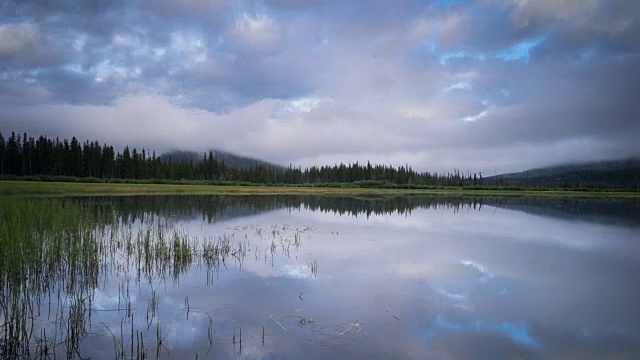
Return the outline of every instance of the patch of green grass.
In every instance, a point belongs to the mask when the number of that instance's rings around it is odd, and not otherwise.
[[[491,196],[577,197],[584,198],[594,197],[605,198],[640,198],[640,192],[607,190],[601,191],[542,189],[463,188],[457,187],[433,189],[370,188],[341,186],[337,187],[296,186],[206,185],[164,184],[95,183],[59,182],[15,181],[0,181],[0,195],[19,196],[59,196],[82,195],[127,195],[166,194],[231,195],[286,195],[290,194],[323,195],[404,195]]]

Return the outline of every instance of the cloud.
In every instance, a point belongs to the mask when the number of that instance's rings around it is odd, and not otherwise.
[[[406,2],[370,1],[365,8],[354,3],[272,0],[263,2],[195,1],[163,1],[115,2],[66,6],[56,3],[48,7],[39,2],[10,2],[0,7],[0,14],[9,21],[0,24],[0,129],[95,138],[118,145],[129,144],[140,147],[209,149],[215,147],[286,164],[333,163],[370,160],[396,164],[410,163],[418,169],[516,170],[558,162],[640,154],[632,135],[639,132],[638,109],[634,96],[640,89],[639,7],[635,2],[508,0]]]
[[[0,65],[4,67],[19,69],[42,66],[57,62],[59,57],[57,51],[48,40],[40,31],[36,25],[25,22],[20,23],[9,23],[0,25]]]
[[[233,10],[236,2],[232,0],[185,0],[181,1],[163,0],[139,0],[137,6],[144,11],[148,11],[172,22],[177,21],[186,22],[203,21],[210,22],[214,19],[220,21],[228,11]]]
[[[38,42],[36,38],[38,35],[36,30],[28,24],[7,24],[0,26],[0,54],[3,56],[10,56],[24,51],[29,48],[34,46]]]
[[[637,52],[640,48],[638,44],[632,39],[640,35],[640,25],[637,20],[640,13],[640,5],[633,1],[622,1],[613,3],[609,1],[599,0],[585,0],[557,1],[547,0],[523,1],[489,0],[489,2],[498,3],[508,13],[511,24],[517,28],[525,30],[532,36],[551,34],[548,46],[555,45],[553,50],[549,50],[546,54],[563,53],[590,46],[596,46],[608,52]]]
[[[264,14],[260,14],[253,16],[244,13],[236,19],[230,35],[236,39],[241,46],[244,46],[250,50],[267,50],[272,49],[277,46],[280,39],[278,24],[275,21]]]

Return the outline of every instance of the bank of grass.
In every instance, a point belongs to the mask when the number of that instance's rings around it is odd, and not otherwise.
[[[60,196],[83,195],[177,195],[181,194],[198,195],[271,195],[303,194],[316,195],[429,195],[464,196],[468,195],[477,196],[524,196],[547,197],[577,197],[584,198],[593,197],[616,198],[640,198],[640,192],[629,191],[576,189],[571,190],[557,189],[492,188],[470,187],[448,187],[434,188],[402,187],[360,187],[356,185],[340,185],[324,184],[320,186],[300,186],[236,184],[220,185],[196,184],[101,183],[77,182],[7,181],[0,181],[0,196]]]

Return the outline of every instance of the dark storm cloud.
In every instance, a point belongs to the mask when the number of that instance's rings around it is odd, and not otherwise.
[[[216,146],[285,163],[343,162],[367,159],[447,170],[454,167],[493,168],[512,170],[554,162],[639,154],[640,150],[632,135],[639,131],[636,95],[640,90],[640,3],[635,1],[575,0],[520,0],[348,1],[344,2],[269,0],[263,2],[222,0],[142,1],[13,1],[0,4],[0,124],[2,129],[37,132],[67,129],[63,136],[74,136],[73,128],[89,137],[104,136],[103,142],[161,144],[159,149],[189,146],[200,149]],[[124,134],[113,125],[122,126],[120,119],[144,125],[140,131]],[[171,132],[143,130],[153,124],[166,129],[187,124],[176,139]]]

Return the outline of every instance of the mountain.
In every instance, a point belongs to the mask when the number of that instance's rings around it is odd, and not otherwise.
[[[224,162],[228,167],[243,168],[247,168],[255,166],[256,164],[274,168],[283,168],[282,166],[257,159],[238,155],[232,153],[219,150],[211,150],[219,162],[225,161]],[[192,151],[179,150],[175,150],[164,153],[159,156],[162,161],[181,161],[186,160],[201,161],[204,157],[204,153],[200,153]],[[205,152],[208,154],[209,151]]]
[[[593,198],[585,199],[574,198],[514,197],[489,197],[482,200],[482,204],[510,210],[520,211],[535,215],[573,221],[579,221],[592,224],[597,223],[628,227],[640,227],[640,201],[636,199]]]
[[[163,153],[158,157],[162,162],[177,161],[191,161],[189,160],[197,161],[202,160],[204,155],[193,151],[177,150],[167,152]]]
[[[532,169],[521,172],[504,174],[485,178],[487,183],[495,185],[529,186],[560,187],[588,187],[636,189],[640,189],[640,158],[629,158],[629,159],[567,164],[563,165]]]
[[[227,166],[239,168],[246,168],[254,166],[257,164],[273,168],[284,168],[283,166],[275,164],[261,160],[249,157],[240,156],[232,153],[219,150],[211,150],[219,161],[224,161]]]

